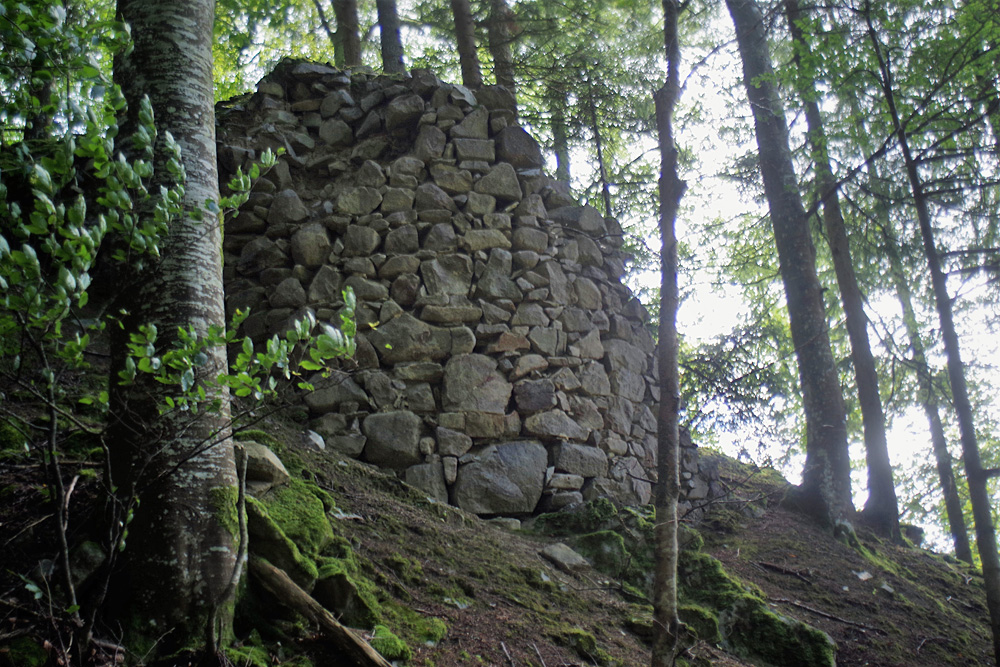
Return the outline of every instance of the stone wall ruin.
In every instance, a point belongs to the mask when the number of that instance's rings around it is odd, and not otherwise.
[[[342,288],[351,287],[357,296],[358,350],[356,357],[304,398],[313,428],[328,448],[393,470],[430,496],[479,514],[513,516],[553,510],[599,496],[626,504],[649,503],[656,456],[656,361],[645,309],[621,282],[625,267],[621,228],[594,208],[577,204],[566,185],[544,175],[540,146],[517,122],[512,97],[502,88],[488,86],[474,92],[418,70],[399,77],[340,71],[325,65],[287,61],[259,83],[257,93],[219,106],[219,166],[223,183],[267,148],[286,150],[276,167],[257,182],[239,215],[225,222],[227,310],[252,308],[241,330],[257,343],[285,329],[308,308],[321,321],[339,322]],[[684,484],[691,502],[710,494],[712,481],[701,474],[693,447],[684,448]]]

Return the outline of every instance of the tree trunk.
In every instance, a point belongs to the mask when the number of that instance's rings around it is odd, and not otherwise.
[[[553,150],[555,154],[557,163],[555,175],[555,179],[569,183],[571,178],[571,162],[566,114],[567,99],[564,91],[550,86],[547,95],[550,109],[553,140]]]
[[[599,175],[604,212],[605,217],[612,218],[612,209],[609,179],[604,154],[604,148],[592,82],[588,82],[588,90],[587,103],[599,171]]]
[[[396,0],[376,0],[380,33],[381,52],[384,72],[389,73],[401,73],[405,71],[403,59],[404,52],[400,34],[400,23]]]
[[[664,18],[664,36],[667,64],[667,82],[654,94],[661,165],[659,184],[659,206],[661,241],[661,295],[658,342],[660,401],[657,418],[658,440],[657,480],[655,500],[655,562],[653,601],[654,633],[651,660],[651,667],[668,667],[675,664],[680,625],[678,617],[677,584],[678,546],[677,534],[679,483],[680,472],[678,414],[680,399],[676,319],[679,300],[677,272],[677,242],[675,224],[680,202],[686,187],[677,172],[677,152],[673,135],[672,118],[680,91],[679,78],[680,54],[677,28],[679,8],[677,0],[663,0]]]
[[[982,466],[971,401],[968,392],[958,337],[955,329],[951,298],[947,288],[947,277],[942,268],[936,245],[928,200],[916,161],[911,152],[905,126],[903,125],[896,105],[892,74],[872,19],[870,2],[866,2],[864,15],[868,29],[868,35],[878,63],[881,87],[902,154],[915,207],[926,259],[928,264],[946,357],[953,402],[958,420],[963,454],[984,581],[984,587],[992,632],[995,664],[1000,665],[1000,560],[992,514],[992,503],[988,489],[988,478]]]
[[[172,410],[161,416],[165,388],[152,381],[123,388],[116,374],[124,365],[122,346],[116,344],[111,375],[112,396],[111,455],[119,474],[113,482],[123,489],[134,489],[139,501],[124,555],[130,577],[128,617],[137,620],[135,631],[163,641],[156,647],[164,652],[199,644],[206,635],[207,623],[234,570],[236,555],[234,542],[237,484],[232,443],[228,436],[229,394],[211,390],[196,412]],[[185,175],[183,213],[173,220],[161,245],[162,261],[141,271],[134,289],[127,290],[128,322],[155,324],[160,334],[156,344],[160,353],[177,341],[179,326],[203,335],[211,325],[225,325],[221,257],[221,228],[217,217],[209,213],[197,219],[205,202],[218,202],[212,63],[214,0],[190,0],[166,3],[155,0],[118,0],[119,15],[131,25],[135,49],[116,62],[116,77],[121,83],[134,119],[142,95],[150,96],[158,132],[152,193],[161,185],[174,185],[164,162],[171,157],[163,144],[168,131],[180,145]],[[206,362],[197,368],[196,382],[215,377],[226,368],[226,351],[222,347],[207,350]],[[218,410],[208,408],[213,399],[219,402]],[[123,336],[137,330],[129,325]]]
[[[450,0],[454,18],[457,44],[461,68],[463,85],[469,88],[479,88],[483,82],[477,51],[475,32],[475,25],[469,0]]]
[[[494,64],[495,77],[498,84],[508,89],[512,94],[516,94],[516,85],[511,47],[513,36],[512,25],[514,21],[513,13],[507,4],[506,0],[491,0],[488,27],[489,48]]]
[[[320,22],[334,50],[334,57],[336,63],[339,53],[339,42],[337,37],[330,25],[323,7],[322,0],[313,0],[313,3],[317,11]]]
[[[953,459],[948,449],[947,442],[939,412],[937,397],[913,305],[911,291],[899,261],[897,243],[892,239],[893,246],[888,252],[893,280],[902,309],[909,342],[912,349],[922,406],[927,420],[941,488],[944,498],[949,530],[953,540],[957,558],[971,565],[973,561],[970,543],[953,469]]]
[[[809,56],[809,46],[799,24],[803,16],[797,0],[784,0],[789,29],[794,45],[793,65],[798,73],[797,82],[805,113],[816,173],[816,187],[823,206],[823,220],[832,256],[851,346],[855,378],[862,415],[867,460],[869,496],[863,511],[864,520],[877,532],[897,542],[901,541],[898,504],[886,436],[884,411],[879,392],[879,380],[867,330],[868,321],[864,308],[864,299],[858,284],[850,251],[850,245],[840,205],[837,181],[833,174],[815,83],[810,73],[804,71],[802,55]]]
[[[339,48],[335,50],[335,64],[341,68],[348,68],[361,66],[361,44],[357,0],[332,0],[337,26],[336,35]]]
[[[802,484],[798,491],[798,506],[826,524],[853,517],[854,509],[851,495],[850,464],[846,431],[846,415],[838,376],[831,349],[821,286],[816,273],[814,249],[791,158],[787,126],[776,86],[761,13],[753,0],[726,0],[734,24],[743,66],[745,87],[754,116],[760,163],[788,306],[792,337],[796,352],[807,428],[806,461]]]

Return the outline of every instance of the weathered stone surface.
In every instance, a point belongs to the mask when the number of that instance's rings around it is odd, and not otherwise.
[[[528,250],[537,253],[544,253],[548,247],[549,237],[547,233],[540,229],[528,227],[519,227],[513,231],[512,238],[512,243],[513,249],[519,251]]]
[[[306,293],[299,280],[293,277],[289,277],[277,285],[269,296],[269,303],[272,308],[298,308],[306,304]]]
[[[419,447],[422,419],[411,411],[395,411],[370,414],[364,420],[362,427],[368,439],[362,455],[365,460],[383,467],[398,469],[403,469],[421,462]]]
[[[379,268],[378,273],[380,278],[392,280],[402,274],[418,272],[420,265],[420,259],[415,255],[398,255],[394,257],[389,257],[383,265]]]
[[[473,443],[472,438],[468,435],[464,433],[450,429],[438,426],[436,430],[436,436],[438,452],[444,456],[451,456],[460,457],[467,453],[472,447]]]
[[[510,202],[519,201],[522,196],[522,191],[513,167],[506,163],[500,163],[491,169],[489,173],[482,177],[475,185],[475,191],[482,194],[492,195],[502,202]]]
[[[358,225],[351,225],[348,228],[343,240],[344,244],[343,256],[348,257],[366,257],[370,255],[378,248],[381,243],[381,238],[377,231],[370,227],[365,227]]]
[[[512,390],[512,385],[508,383],[497,367],[497,360],[480,354],[467,354],[453,357],[445,364],[442,397],[442,409],[449,411],[470,411],[505,414]]]
[[[293,261],[297,264],[310,268],[320,267],[326,260],[329,254],[331,245],[326,229],[320,223],[305,225],[291,237],[291,250]]]
[[[343,279],[339,272],[328,265],[323,265],[317,272],[309,286],[307,297],[308,303],[331,303],[340,301],[342,297],[341,290],[342,292]]]
[[[266,269],[283,266],[288,260],[287,256],[271,239],[260,237],[253,240],[244,247],[241,253],[237,268],[240,273],[247,274],[255,274]]]
[[[345,282],[345,288],[351,287],[358,301],[380,301],[386,299],[389,295],[389,289],[384,285],[357,275],[354,275],[347,278]]]
[[[587,560],[582,556],[563,543],[556,543],[546,547],[539,553],[546,559],[553,563],[558,569],[571,574],[587,570],[590,566]]]
[[[258,494],[272,487],[289,481],[290,475],[280,459],[266,446],[257,442],[244,440],[240,442],[237,448],[237,457],[246,457],[246,482]]]
[[[576,297],[576,302],[579,307],[592,310],[598,310],[602,308],[602,297],[599,289],[595,283],[589,279],[584,277],[579,277],[573,282],[573,287]]]
[[[534,510],[541,496],[547,462],[546,450],[540,443],[531,441],[505,443],[489,447],[479,456],[479,460],[463,465],[459,468],[453,491],[453,502],[464,510],[484,515],[529,513]]]
[[[343,106],[354,106],[355,102],[349,93],[345,90],[335,90],[326,96],[322,101],[320,108],[321,117],[328,118],[336,114]]]
[[[308,217],[308,211],[295,190],[287,189],[276,194],[269,209],[267,221],[269,225],[276,225],[299,222]]]
[[[439,210],[458,211],[455,203],[451,196],[438,186],[432,183],[424,183],[417,187],[415,199],[415,207],[417,211],[429,210]]]
[[[447,142],[447,138],[443,131],[435,126],[431,125],[422,125],[414,144],[413,151],[414,156],[423,161],[428,162],[443,155],[444,149]]]
[[[473,179],[470,171],[458,168],[452,165],[440,164],[433,164],[430,170],[435,184],[448,194],[453,195],[467,193],[473,188]]]
[[[460,160],[478,160],[488,162],[492,162],[496,159],[494,145],[494,141],[485,139],[459,138],[453,140],[456,156]]]
[[[473,275],[473,265],[471,259],[466,255],[450,254],[420,263],[420,271],[429,294],[458,295],[464,296],[468,294],[471,286]]]
[[[610,380],[603,366],[598,362],[590,362],[582,367],[576,374],[580,382],[582,390],[591,395],[598,396],[606,396],[611,395],[611,387]]]
[[[471,112],[459,123],[451,129],[451,136],[455,138],[488,139],[488,125],[489,115],[488,110],[484,107],[480,107]]]
[[[602,359],[606,353],[598,331],[594,330],[570,346],[570,352],[576,356],[588,359]]]
[[[473,253],[494,248],[500,248],[506,250],[510,249],[512,243],[502,231],[494,229],[475,229],[467,232],[459,241],[460,245],[469,253]]]
[[[514,386],[515,400],[518,410],[524,413],[531,413],[555,407],[556,401],[555,386],[551,379],[543,379],[539,380],[524,380],[517,382]]]
[[[553,451],[553,464],[557,471],[589,478],[606,476],[608,472],[608,458],[604,451],[596,447],[567,443],[561,443]]]
[[[352,378],[349,374],[339,371],[333,371],[329,378],[316,377],[311,379],[315,390],[305,395],[305,402],[311,413],[319,415],[334,411],[343,403],[350,402],[364,405],[368,405],[368,396]]]
[[[405,482],[426,493],[429,497],[444,503],[448,502],[448,492],[442,464],[438,462],[434,463],[419,464],[406,469],[404,476]]]
[[[491,251],[489,260],[485,269],[477,282],[476,291],[476,296],[486,298],[520,300],[522,296],[522,292],[511,278],[512,265],[511,254],[503,248],[496,248]]]
[[[508,163],[516,169],[528,169],[541,168],[544,163],[540,147],[537,141],[522,128],[517,126],[510,126],[500,131],[496,137],[496,145],[497,159]]]
[[[566,206],[549,211],[548,215],[553,222],[584,233],[594,237],[606,234],[608,230],[604,219],[598,210],[590,206]]]
[[[564,412],[558,409],[534,414],[525,419],[524,428],[526,432],[537,437],[548,439],[586,440],[590,432],[581,427]]]
[[[332,118],[323,122],[319,128],[319,136],[321,140],[334,147],[347,146],[354,142],[354,133],[350,126],[342,120],[338,118]]]
[[[337,201],[337,207],[340,212],[349,215],[357,216],[366,215],[377,209],[382,202],[382,196],[377,189],[369,187],[354,187],[341,194]]]
[[[612,371],[609,375],[612,393],[617,396],[637,402],[641,402],[645,395],[645,381],[642,376],[628,369],[624,368],[616,371]]]
[[[541,305],[536,303],[525,302],[519,305],[516,312],[511,320],[512,326],[540,326],[545,327],[549,325],[550,321]]]
[[[419,240],[416,228],[409,225],[391,231],[386,235],[384,246],[384,252],[391,255],[396,254],[408,254],[417,252],[419,249]]]
[[[403,362],[434,360],[441,360],[450,353],[452,336],[449,330],[438,327],[433,327],[417,319],[408,313],[404,313],[390,322],[382,324],[376,329],[368,334],[368,338],[384,363],[392,365]]]
[[[385,129],[391,133],[406,133],[416,128],[417,123],[424,111],[424,101],[419,95],[402,95],[390,101],[385,110]]]

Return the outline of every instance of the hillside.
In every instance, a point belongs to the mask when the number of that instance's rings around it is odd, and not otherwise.
[[[273,437],[260,432],[243,434],[270,443],[292,474],[292,480],[262,493],[259,502],[297,545],[301,560],[286,569],[312,570],[313,593],[398,664],[447,666],[456,665],[641,665],[648,662],[649,611],[642,591],[648,567],[642,536],[650,524],[644,511],[618,510],[603,502],[526,521],[519,530],[509,521],[492,522],[441,503],[366,464],[300,445],[296,429],[269,427]],[[863,533],[854,547],[837,540],[777,503],[785,483],[772,471],[755,471],[720,458],[721,481],[733,491],[710,506],[705,522],[682,530],[686,621],[704,637],[693,642],[687,660],[692,666],[769,664],[802,665],[824,664],[816,633],[800,624],[786,623],[787,635],[775,633],[773,622],[753,611],[759,605],[823,631],[836,643],[836,665],[907,666],[986,665],[989,643],[979,577],[947,559],[918,549],[891,546]],[[48,601],[38,562],[55,554],[38,499],[43,487],[34,467],[7,455],[0,466],[4,560],[0,665],[54,665],[65,630]],[[245,646],[227,654],[233,665],[337,665],[337,652],[301,618],[287,612],[251,579],[237,609],[236,631]],[[591,565],[557,565],[540,553],[560,541],[589,556]],[[112,665],[116,651],[142,663],[133,646],[114,647],[121,631],[103,627],[100,634]],[[84,477],[74,497],[81,514],[89,510],[95,488]],[[275,548],[255,532],[251,510],[251,555]],[[86,538],[87,521],[80,521],[74,540]]]

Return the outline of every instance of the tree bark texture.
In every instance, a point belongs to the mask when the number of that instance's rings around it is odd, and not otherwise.
[[[139,621],[137,629],[153,637],[163,636],[162,650],[201,643],[210,611],[231,577],[237,559],[234,538],[237,486],[232,443],[227,434],[229,394],[209,392],[208,401],[219,400],[222,409],[158,414],[164,395],[163,384],[137,382],[133,387],[120,387],[115,373],[125,362],[118,344],[110,381],[113,389],[112,460],[118,473],[114,483],[124,489],[133,489],[140,499],[124,553],[130,578],[130,615]],[[157,347],[161,353],[177,340],[178,327],[191,328],[199,335],[225,322],[221,258],[221,228],[217,217],[207,212],[201,221],[191,213],[219,199],[215,136],[212,64],[214,0],[187,0],[167,3],[154,0],[118,0],[119,15],[132,26],[134,50],[116,63],[116,74],[134,115],[144,94],[150,96],[158,132],[152,193],[161,185],[174,185],[165,167],[164,135],[169,131],[180,145],[186,177],[183,215],[172,221],[161,247],[162,260],[140,272],[136,286],[127,290],[126,337],[136,324],[154,323],[159,331]],[[225,371],[226,350],[210,349],[204,364],[197,368],[196,383]]]
[[[868,34],[878,65],[882,90],[904,162],[917,216],[925,256],[928,264],[947,362],[952,398],[959,424],[959,429],[980,558],[993,641],[995,663],[1000,665],[1000,555],[997,550],[996,534],[992,513],[992,501],[988,489],[988,478],[982,466],[972,407],[965,376],[959,341],[954,322],[952,303],[947,286],[947,277],[942,268],[936,244],[928,198],[926,194],[917,163],[911,152],[906,131],[896,105],[892,73],[872,18],[870,2],[866,2],[864,15],[868,29]]]
[[[661,294],[658,347],[660,398],[657,417],[658,458],[655,503],[655,562],[653,600],[653,620],[654,632],[651,659],[651,667],[669,667],[675,663],[680,625],[678,615],[677,584],[678,546],[677,530],[678,520],[677,508],[680,480],[678,411],[680,398],[676,318],[679,303],[676,224],[677,212],[687,184],[679,178],[672,119],[680,89],[679,80],[680,53],[677,28],[679,9],[677,0],[663,0],[664,18],[664,37],[667,65],[667,82],[654,94],[661,165],[659,184],[659,206],[661,241]]]
[[[807,429],[806,462],[799,494],[799,507],[825,523],[851,518],[854,513],[851,491],[850,466],[846,428],[846,415],[838,375],[831,349],[822,291],[815,267],[815,251],[791,158],[787,124],[776,86],[761,12],[753,0],[726,0],[734,24],[743,66],[745,88],[754,117],[760,164],[789,312],[791,332],[797,358]]]
[[[337,25],[336,34],[339,49],[335,49],[335,63],[338,67],[345,68],[361,66],[361,44],[357,0],[332,0]]]
[[[969,538],[953,469],[953,459],[949,450],[939,411],[937,397],[913,305],[910,287],[899,261],[895,246],[889,253],[894,284],[904,315],[904,320],[916,370],[922,408],[927,419],[940,485],[945,502],[946,514],[957,558],[972,566],[973,560]]]
[[[450,0],[455,24],[456,39],[460,61],[463,85],[470,88],[479,88],[483,82],[477,50],[474,21],[469,0]]]
[[[491,0],[488,24],[488,42],[489,50],[493,59],[495,79],[498,84],[508,89],[512,94],[516,94],[516,84],[511,46],[513,39],[513,33],[512,26],[514,22],[513,13],[505,0]]]
[[[566,117],[567,97],[563,90],[551,87],[547,90],[550,109],[553,144],[552,148],[556,158],[556,179],[568,183],[571,179],[571,161],[569,141],[569,131]]]
[[[384,72],[389,73],[402,73],[405,69],[403,60],[404,52],[400,32],[400,23],[396,0],[376,0],[380,33],[381,52]]]
[[[837,181],[833,173],[814,81],[809,73],[803,71],[803,56],[808,56],[810,49],[800,25],[803,16],[797,0],[785,0],[786,15],[794,49],[793,64],[798,72],[797,83],[804,107],[816,176],[816,188],[823,206],[823,221],[834,265],[850,343],[856,384],[863,423],[868,473],[868,496],[863,513],[866,522],[879,533],[897,542],[901,541],[898,504],[887,442],[884,411],[879,392],[879,380],[868,334],[868,319],[864,309],[864,297],[858,284],[850,251],[850,244],[840,204]]]

